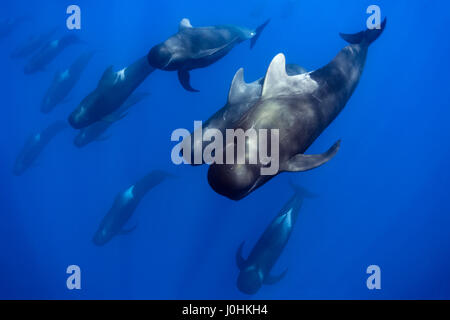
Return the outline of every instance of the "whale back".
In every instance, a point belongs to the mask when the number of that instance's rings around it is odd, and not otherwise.
[[[286,63],[285,56],[280,52],[272,61],[267,71],[262,90],[262,99],[268,99],[280,96],[285,96],[306,94],[314,92],[319,87],[318,83],[311,78],[309,73],[305,73],[289,76],[286,71]]]

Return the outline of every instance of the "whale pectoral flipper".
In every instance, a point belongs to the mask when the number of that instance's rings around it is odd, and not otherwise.
[[[96,141],[101,142],[103,142],[109,140],[111,137],[111,135],[106,135],[108,136],[102,136],[96,139]]]
[[[122,114],[116,114],[118,115],[112,114],[111,114],[103,118],[102,117],[102,121],[109,122],[109,123],[113,123],[117,121],[121,120],[127,116],[128,114],[128,112],[126,112]]]
[[[121,235],[127,235],[134,231],[137,227],[137,223],[136,225],[128,229],[123,229],[118,233]]]
[[[245,242],[246,241],[242,242],[236,254],[236,263],[239,269],[241,270],[244,266],[246,261],[245,260],[242,255],[243,245],[244,247]]]
[[[281,170],[291,172],[301,172],[310,170],[318,167],[324,164],[334,157],[338,151],[340,146],[340,139],[326,152],[321,154],[312,155],[298,154],[289,159],[287,162],[281,165]]]
[[[263,283],[267,285],[272,285],[280,281],[286,274],[288,270],[286,269],[284,272],[277,276],[273,276],[269,274],[269,275],[266,276]]]
[[[192,92],[199,92],[199,90],[197,90],[191,87],[190,82],[190,76],[189,71],[183,70],[179,70],[178,73],[178,77],[181,84],[185,90]]]

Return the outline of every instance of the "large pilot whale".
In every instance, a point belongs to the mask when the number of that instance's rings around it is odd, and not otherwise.
[[[279,165],[275,174],[265,175],[261,174],[263,168],[269,166],[258,159],[257,164],[250,164],[248,160],[249,152],[246,153],[245,164],[238,164],[234,154],[234,164],[211,164],[208,173],[208,181],[212,188],[218,193],[234,200],[242,199],[281,172],[299,172],[313,169],[329,161],[337,152],[339,148],[339,141],[332,146],[326,153],[315,155],[305,155],[304,153],[317,138],[337,116],[342,110],[353,93],[360,79],[367,56],[369,45],[380,36],[386,25],[385,19],[378,29],[367,30],[356,34],[341,34],[342,38],[351,44],[340,51],[336,57],[327,65],[315,71],[294,76],[287,76],[285,69],[285,58],[283,54],[277,55],[272,61],[267,71],[259,101],[243,116],[235,127],[243,130],[254,129],[279,130],[279,150],[278,154]],[[246,141],[246,151],[259,149],[257,138],[251,138]],[[235,142],[224,148],[224,152],[236,149]],[[271,150],[270,144],[266,149]]]
[[[52,111],[55,107],[57,105],[63,102],[64,100],[76,84],[80,78],[82,74],[92,57],[94,53],[91,52],[81,54],[66,70],[56,72],[53,80],[50,86],[45,94],[41,104],[41,113],[48,113]]]
[[[108,129],[108,128],[118,121],[124,118],[128,114],[128,110],[133,106],[137,104],[147,97],[149,94],[145,92],[136,92],[131,95],[120,108],[108,117],[108,119],[96,122],[89,126],[80,130],[74,140],[74,145],[79,148],[83,147],[92,142],[97,141],[105,141],[108,137],[103,135]]]
[[[26,141],[22,149],[16,159],[13,170],[14,175],[18,176],[22,174],[29,168],[33,165],[35,161],[44,149],[52,139],[62,131],[68,127],[67,123],[63,121],[58,121],[53,123],[41,132],[31,135]]]
[[[234,128],[243,115],[251,109],[261,97],[263,83],[265,78],[263,77],[251,83],[246,83],[244,77],[244,69],[242,68],[236,72],[231,84],[226,104],[203,123],[201,128],[192,132],[190,136],[185,138],[187,143],[186,147],[191,150],[190,154],[181,153],[187,163],[194,165],[204,164],[204,157],[200,159],[201,163],[196,163],[195,153],[199,149],[201,156],[208,144],[208,130],[219,130],[224,137],[226,133],[226,129]],[[302,67],[295,64],[286,64],[286,73],[290,76],[302,74],[308,72]]]
[[[190,70],[206,67],[214,63],[223,57],[228,53],[238,44],[246,40],[250,40],[252,49],[269,20],[254,30],[243,27],[228,25],[201,27],[193,27],[188,19],[184,18],[180,23],[178,32],[162,43],[155,46],[149,51],[148,58],[149,63],[155,68],[168,71],[178,71],[179,80],[183,87],[188,91],[197,92],[190,84]]]
[[[100,223],[100,225],[93,238],[93,243],[99,246],[103,245],[110,241],[115,236],[119,234],[127,234],[134,230],[135,226],[130,229],[124,229],[125,225],[128,221],[136,209],[138,205],[147,192],[162,182],[171,175],[162,171],[152,171],[139,181],[118,194],[115,199],[112,207]]]
[[[263,284],[269,285],[274,284],[281,280],[285,275],[287,270],[276,276],[271,274],[271,270],[279,258],[289,239],[298,218],[301,207],[305,198],[312,198],[316,196],[297,186],[290,184],[294,189],[295,193],[286,204],[266,229],[252,250],[247,259],[244,259],[243,254],[244,241],[240,246],[236,255],[236,262],[240,271],[237,282],[237,286],[240,291],[247,294],[256,294]]]
[[[34,55],[30,59],[24,68],[24,74],[31,74],[35,73],[39,71],[44,71],[47,65],[53,61],[56,57],[68,47],[75,44],[83,42],[75,34],[69,34],[64,36],[59,39],[50,40]]]
[[[96,122],[106,119],[111,114],[120,108],[127,99],[134,91],[155,69],[148,64],[146,55],[136,61],[131,65],[116,72],[113,71],[113,66],[108,67],[101,78],[96,89],[83,99],[79,105],[70,115],[68,119],[71,126],[76,129],[81,129],[89,126]]]

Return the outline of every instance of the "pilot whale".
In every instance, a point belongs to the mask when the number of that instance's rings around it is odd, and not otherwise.
[[[33,55],[24,68],[24,74],[31,74],[35,73],[39,71],[44,71],[46,66],[50,63],[65,49],[71,45],[83,42],[74,34],[70,34],[62,37],[62,38],[49,41],[34,55]]]
[[[27,58],[38,50],[53,36],[57,29],[55,28],[43,33],[30,36],[25,42],[15,48],[11,53],[10,58],[15,59]]]
[[[79,148],[83,147],[92,142],[97,141],[102,141],[107,139],[109,137],[102,136],[109,127],[118,121],[126,117],[128,111],[133,105],[137,104],[147,97],[150,94],[143,92],[138,92],[132,94],[119,109],[109,116],[108,119],[96,122],[89,126],[80,130],[74,140],[74,145]]]
[[[92,52],[82,54],[72,63],[70,67],[62,71],[56,72],[53,80],[51,85],[46,92],[41,104],[41,113],[48,113],[52,111],[55,107],[57,105],[63,102],[64,100],[79,80],[82,74],[92,57],[94,53]]]
[[[76,129],[81,129],[89,126],[96,122],[106,118],[121,107],[122,105],[133,92],[155,69],[148,64],[146,55],[136,61],[131,65],[116,72],[113,71],[113,66],[108,67],[101,78],[96,89],[83,99],[79,105],[70,115],[68,119],[71,126]]]
[[[201,156],[201,163],[196,163],[195,154],[196,150],[200,151],[202,156],[209,140],[207,130],[219,130],[224,137],[226,133],[226,129],[234,128],[243,115],[251,109],[261,97],[263,83],[265,78],[263,77],[251,83],[246,83],[244,79],[244,69],[240,68],[236,73],[232,81],[229,92],[227,102],[222,108],[215,113],[206,121],[202,124],[201,131],[198,129],[186,138],[188,143],[187,147],[191,150],[190,154],[181,153],[187,163],[194,165],[204,164],[204,160]],[[286,73],[290,76],[302,74],[308,72],[302,67],[295,64],[286,64]]]
[[[304,153],[309,147],[338,115],[344,107],[356,88],[364,68],[369,46],[374,41],[380,36],[386,25],[386,18],[378,29],[367,30],[356,34],[341,34],[342,38],[351,44],[340,51],[336,57],[327,65],[315,71],[293,76],[287,76],[285,69],[285,58],[283,54],[277,55],[272,61],[267,71],[259,101],[242,117],[235,127],[244,130],[253,129],[275,129],[279,130],[279,150],[278,154],[279,166],[274,174],[262,175],[261,170],[268,165],[259,160],[255,165],[248,162],[249,153],[246,154],[245,164],[238,164],[234,155],[234,164],[212,164],[208,171],[208,180],[211,187],[218,193],[234,200],[240,200],[267,182],[281,172],[299,172],[313,169],[329,161],[338,151],[340,142],[336,142],[326,153],[315,155],[305,155]],[[258,150],[258,139],[251,138],[246,141],[247,150]],[[229,147],[236,149],[235,143],[224,148],[224,155]],[[271,150],[270,144],[267,149]]]
[[[236,262],[240,271],[237,282],[237,286],[240,291],[246,294],[253,294],[257,293],[263,284],[269,285],[274,284],[281,280],[285,275],[287,270],[279,275],[275,276],[270,273],[273,267],[279,258],[289,239],[298,218],[301,207],[305,198],[313,198],[316,196],[301,188],[292,184],[291,185],[294,189],[295,193],[286,204],[266,229],[252,250],[247,259],[243,259],[243,253],[244,241],[240,246],[236,254]]]
[[[32,135],[26,140],[25,144],[16,159],[13,170],[14,175],[18,176],[23,174],[28,168],[32,166],[35,161],[44,149],[52,139],[62,131],[69,126],[63,121],[58,121],[53,123],[41,132]]]
[[[178,71],[179,80],[182,86],[187,90],[193,92],[199,92],[191,86],[189,70],[207,67],[219,60],[227,54],[238,44],[247,40],[251,41],[250,45],[252,49],[269,20],[254,30],[242,27],[230,25],[201,27],[193,27],[188,19],[184,18],[180,23],[178,32],[165,41],[153,47],[148,54],[148,62],[155,68],[168,71]]]
[[[135,227],[128,229],[123,228],[132,215],[140,202],[147,192],[162,182],[171,175],[162,171],[152,171],[135,184],[130,186],[126,189],[118,194],[115,199],[112,207],[100,223],[100,225],[93,238],[93,243],[96,245],[101,246],[107,243],[115,236],[119,234],[127,234],[134,230]]]

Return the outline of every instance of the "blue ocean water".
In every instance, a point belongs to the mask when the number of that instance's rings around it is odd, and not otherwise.
[[[450,4],[445,1],[376,1],[356,0],[334,1],[174,1],[98,1],[76,0],[82,14],[82,29],[76,32],[86,43],[68,48],[43,71],[32,75],[23,75],[25,60],[10,60],[11,51],[31,34],[58,27],[59,34],[65,33],[66,9],[72,1],[28,1],[1,2],[0,18],[33,16],[0,41],[1,94],[0,139],[2,154],[0,160],[0,298],[5,299],[444,299],[450,298],[450,240],[448,233],[450,226],[450,171],[447,165],[450,155],[448,79],[450,46],[446,32],[450,18]],[[289,61],[313,70],[327,64],[346,43],[338,36],[339,32],[356,32],[365,29],[366,7],[378,4],[389,21],[385,32],[371,47],[361,82],[344,110],[307,152],[316,154],[325,151],[338,139],[343,139],[338,155],[324,166],[305,173],[283,173],[243,200],[235,202],[216,194],[206,182],[207,167],[175,166],[171,160],[171,133],[178,128],[193,129],[193,120],[205,120],[225,104],[231,80],[238,69],[244,67],[246,81],[253,81],[263,76],[272,58],[282,51]],[[192,72],[192,84],[202,92],[195,94],[185,91],[179,84],[175,73],[159,71],[153,72],[137,90],[151,93],[148,98],[131,109],[128,116],[109,129],[110,138],[79,149],[73,146],[74,130],[67,130],[54,138],[30,169],[18,177],[11,174],[15,159],[27,138],[57,120],[63,120],[96,85],[104,70],[112,64],[117,71],[147,53],[150,48],[176,32],[180,20],[187,16],[194,26],[229,24],[256,27],[268,18],[272,19],[253,50],[246,41],[213,66]],[[266,227],[291,196],[290,179],[320,196],[305,201],[291,238],[273,271],[276,275],[288,267],[287,276],[274,286],[264,286],[255,296],[246,296],[236,289],[237,269],[234,256],[240,243],[246,241],[244,253],[248,253]],[[93,246],[92,236],[118,193],[154,169],[166,170],[176,175],[150,191],[140,204],[130,222],[138,226],[132,234],[116,237],[104,247]],[[56,71],[68,67],[80,53],[91,50],[97,52],[66,101],[47,116],[39,111],[40,102]],[[68,265],[81,266],[82,290],[67,290]],[[381,270],[381,290],[367,290],[368,265],[379,265]]]

